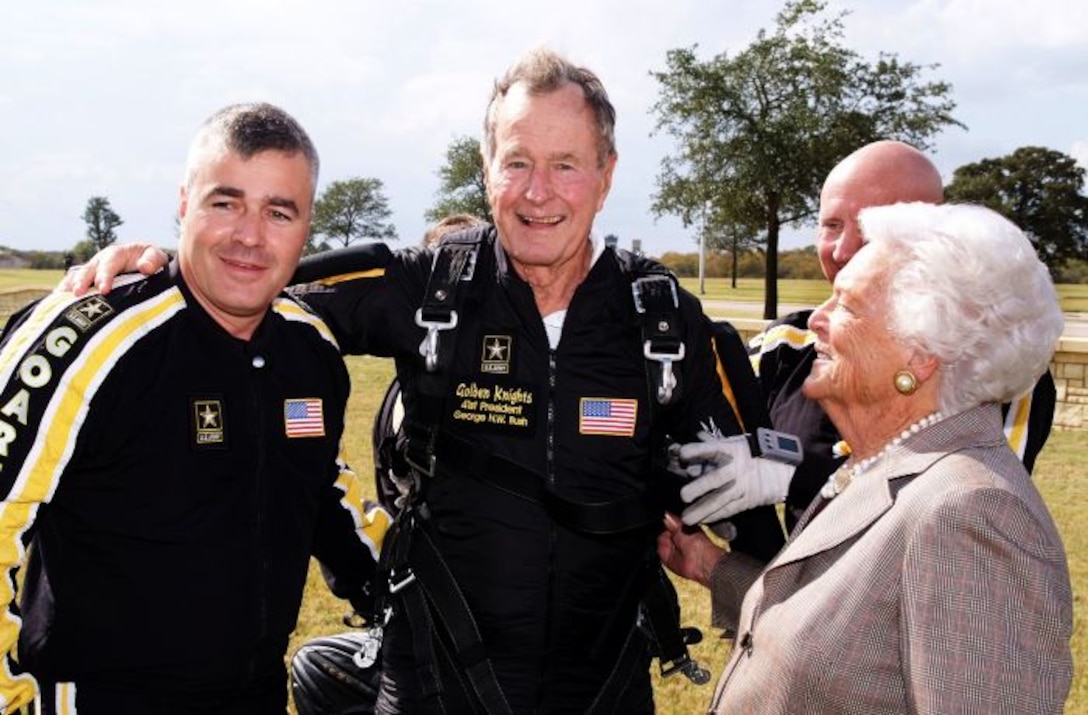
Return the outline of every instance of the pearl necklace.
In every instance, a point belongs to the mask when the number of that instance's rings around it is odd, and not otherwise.
[[[937,411],[915,422],[885,445],[879,452],[854,464],[844,464],[833,473],[821,490],[821,495],[826,499],[830,500],[845,490],[847,486],[876,462],[882,458],[892,449],[898,446],[914,435],[945,418],[941,412]]]

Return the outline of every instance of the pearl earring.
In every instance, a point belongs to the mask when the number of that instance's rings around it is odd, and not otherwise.
[[[894,377],[894,385],[896,390],[903,395],[910,395],[914,393],[919,385],[916,377],[911,371],[905,370],[901,370],[896,373]]]

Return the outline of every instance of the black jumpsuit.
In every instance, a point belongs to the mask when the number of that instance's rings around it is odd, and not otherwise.
[[[531,469],[563,496],[579,502],[603,502],[645,491],[661,462],[667,438],[690,442],[702,428],[733,434],[739,429],[722,389],[706,320],[695,297],[681,291],[679,313],[686,345],[678,397],[666,407],[656,404],[631,291],[632,269],[620,263],[644,260],[605,248],[572,298],[557,348],[551,349],[530,287],[514,273],[491,227],[484,227],[474,278],[464,292],[450,355],[443,355],[440,406],[436,413],[420,392],[430,384],[419,349],[425,332],[414,322],[432,266],[433,253],[412,248],[392,255],[384,271],[363,273],[300,296],[328,322],[346,352],[393,357],[402,389],[406,424],[419,420],[428,408],[444,430],[480,453],[495,455]],[[646,561],[660,524],[618,535],[592,536],[557,525],[538,505],[444,465],[440,457],[435,478],[424,480],[423,495],[429,517],[423,524],[464,593],[505,696],[514,712],[585,712],[608,677],[628,636],[641,639],[634,627]],[[405,618],[395,615],[385,638],[382,710],[419,711],[412,639]],[[652,710],[647,654],[623,690],[622,713]],[[441,673],[448,690],[456,689],[456,677],[447,668]],[[353,269],[349,259],[339,265],[343,273]],[[481,475],[501,483],[503,474]]]
[[[51,294],[11,323],[3,335],[0,433],[4,435],[0,474],[4,504],[3,550],[13,555],[29,544],[20,628],[3,629],[9,673],[31,672],[41,686],[47,712],[75,704],[81,713],[268,712],[286,709],[285,650],[295,625],[311,554],[338,573],[340,594],[363,606],[379,540],[363,532],[368,523],[355,477],[337,465],[349,379],[334,340],[320,320],[287,297],[277,299],[249,342],[229,336],[197,303],[173,269],[116,289],[108,297]],[[27,676],[0,677],[0,691],[6,698],[31,696]],[[9,591],[7,623],[17,625]],[[19,662],[10,659],[18,636]],[[19,563],[5,562],[11,578]]]

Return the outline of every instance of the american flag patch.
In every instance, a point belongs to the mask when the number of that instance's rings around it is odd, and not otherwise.
[[[322,400],[318,398],[308,398],[304,399],[287,399],[284,403],[285,429],[287,438],[302,437],[319,437],[325,435]]]
[[[637,399],[580,398],[579,430],[581,434],[624,436],[633,436],[637,417]]]

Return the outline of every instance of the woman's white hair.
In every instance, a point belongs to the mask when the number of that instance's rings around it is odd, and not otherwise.
[[[973,205],[908,203],[869,208],[858,214],[866,242],[883,248],[891,258],[887,285],[890,329],[905,344],[937,359],[941,367],[940,409],[948,415],[985,402],[1009,402],[1030,389],[1048,367],[1065,322],[1051,277],[1022,230],[991,209]]]

